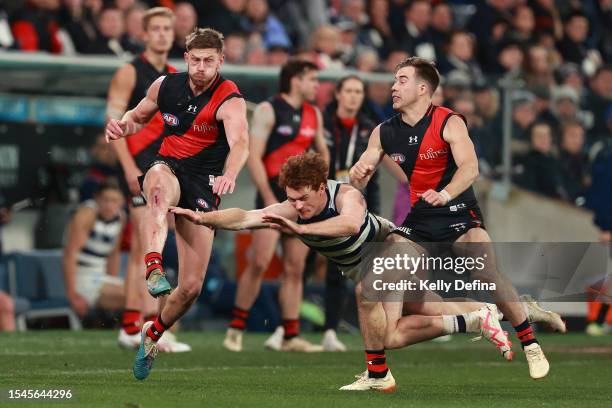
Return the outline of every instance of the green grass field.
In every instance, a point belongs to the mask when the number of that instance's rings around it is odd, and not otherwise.
[[[389,407],[546,407],[609,407],[612,400],[612,337],[592,338],[577,334],[539,336],[551,364],[551,372],[545,380],[531,381],[523,353],[518,351],[513,362],[504,362],[492,346],[487,342],[471,343],[465,335],[455,336],[452,342],[442,344],[426,343],[403,350],[388,352],[388,362],[399,387],[395,394],[339,392],[338,387],[353,381],[353,375],[364,369],[362,346],[358,336],[342,336],[352,351],[345,353],[327,353],[304,355],[264,351],[261,346],[266,336],[251,333],[246,337],[244,353],[233,353],[222,350],[222,333],[181,333],[181,339],[193,345],[192,353],[159,355],[150,377],[141,383],[132,377],[131,366],[135,352],[118,349],[114,331],[32,331],[28,333],[0,334],[0,387],[3,395],[0,406],[31,407],[218,407],[351,407],[370,406]],[[71,389],[74,398],[69,402],[20,401],[7,402],[7,389]]]

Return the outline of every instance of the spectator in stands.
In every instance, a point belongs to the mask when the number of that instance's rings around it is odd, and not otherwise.
[[[120,10],[125,13],[127,13],[129,9],[130,9],[136,4],[136,0],[115,0],[114,2],[116,7]]]
[[[0,332],[13,332],[15,329],[15,319],[14,302],[10,295],[0,290]]]
[[[483,76],[481,69],[474,57],[475,47],[475,41],[472,35],[465,31],[455,31],[450,34],[447,45],[447,50],[445,54],[441,59],[439,65],[440,72],[444,75],[452,71],[457,70],[465,72],[470,78],[470,83]]]
[[[129,7],[124,13],[126,30],[121,42],[123,48],[132,54],[135,55],[139,54],[144,51],[144,45],[142,38],[144,32],[143,25],[143,17],[146,7],[138,2]],[[129,0],[133,3],[135,2]]]
[[[169,58],[182,59],[186,51],[185,44],[187,35],[191,33],[196,26],[198,17],[193,5],[188,2],[180,2],[176,4],[174,11],[175,19],[175,24],[174,28],[175,30],[174,43],[169,53]]]
[[[555,4],[555,0],[529,0],[529,5],[533,10],[535,18],[535,25],[536,31],[547,33],[550,33],[554,39],[561,39],[563,34],[563,26],[560,18],[560,14]]]
[[[453,110],[461,114],[465,117],[470,137],[474,144],[476,152],[479,158],[483,156],[483,150],[482,143],[487,137],[483,119],[477,114],[474,99],[470,91],[461,94],[453,100],[451,105]]]
[[[247,43],[246,36],[242,33],[237,32],[229,35],[225,38],[225,47],[224,51],[225,57],[225,62],[232,64],[240,64],[244,63],[246,52]]]
[[[443,89],[443,94],[446,101],[452,102],[456,97],[465,92],[469,91],[472,85],[472,79],[468,73],[464,71],[460,70],[454,70],[447,73],[442,79],[441,85]]]
[[[526,55],[523,66],[523,75],[528,89],[532,91],[537,87],[543,87],[551,89],[555,85],[552,62],[548,49],[540,45],[532,45],[527,48]]]
[[[533,42],[534,40],[535,18],[532,9],[526,4],[516,6],[512,12],[511,29],[505,34],[509,37],[523,45],[527,45]]]
[[[339,14],[333,22],[335,23],[343,21],[350,21],[356,26],[361,26],[366,24],[368,19],[366,12],[366,7],[365,0],[345,0],[342,1]]]
[[[425,0],[413,0],[407,7],[405,13],[405,23],[395,35],[400,46],[410,54],[416,56],[432,60],[436,60],[436,55],[433,35],[431,33],[429,27],[431,19],[431,6],[429,1]]]
[[[281,66],[285,64],[289,59],[291,55],[288,48],[281,45],[272,44],[267,51],[268,57],[268,65],[277,66]]]
[[[218,11],[206,19],[206,26],[209,26],[217,30],[226,36],[239,31],[243,31],[242,21],[244,12],[247,4],[247,0],[221,0],[221,6]]]
[[[387,0],[370,0],[368,3],[368,12],[369,20],[367,24],[363,25],[358,34],[357,43],[366,47],[375,48],[381,58],[385,59],[396,46],[396,42],[393,36],[389,20],[389,4]]]
[[[396,69],[396,66],[410,56],[407,52],[399,49],[394,49],[396,50],[392,50],[384,62],[383,67],[386,72],[391,73],[395,73]]]
[[[257,32],[261,35],[263,42],[263,46],[267,49],[273,44],[279,46],[291,47],[291,42],[282,24],[274,14],[270,12],[267,0],[248,0],[245,11],[245,15],[242,20],[242,29],[249,33]]]
[[[561,132],[560,155],[560,161],[563,172],[563,180],[565,188],[572,202],[576,202],[576,199],[583,196],[588,183],[588,157],[584,151],[585,135],[585,130],[579,122],[568,122],[563,125]]]
[[[373,122],[377,123],[381,123],[395,114],[392,106],[391,97],[391,84],[387,82],[370,82],[367,86],[366,99],[364,106],[364,110]]]
[[[120,43],[125,30],[125,23],[123,14],[118,8],[110,7],[102,10],[97,18],[96,24],[98,32],[98,36],[88,49],[88,53],[93,54],[108,54],[117,56],[121,58],[128,58],[129,54]]]
[[[93,162],[85,172],[85,177],[80,189],[80,200],[81,202],[93,199],[96,192],[101,184],[105,182],[110,177],[118,177],[117,158],[114,152],[106,141],[104,134],[99,134],[90,149],[90,154]]]
[[[536,119],[535,98],[533,94],[527,91],[515,91],[512,98],[513,105],[512,110],[512,150],[516,153],[525,153],[529,149],[529,145],[532,138],[532,126]],[[498,118],[497,128],[500,138],[503,133],[501,118]]]
[[[62,53],[62,44],[59,33],[60,27],[59,27],[57,14],[60,4],[60,0],[29,0],[13,17],[11,27],[17,48],[23,51],[46,51],[54,54],[58,54]]]
[[[537,122],[531,128],[531,149],[527,154],[517,157],[517,164],[515,182],[520,186],[528,190],[551,197],[556,198],[567,199],[568,196],[564,189],[561,174],[561,166],[559,160],[553,155],[553,140],[550,126],[542,122]]]
[[[568,86],[575,90],[578,95],[580,95],[580,99],[581,101],[586,99],[586,90],[584,86],[584,81],[581,72],[580,68],[577,64],[573,63],[566,63],[561,65],[556,69],[554,74],[557,85]]]
[[[95,26],[95,19],[101,10],[101,2],[91,2],[83,3],[83,0],[65,0],[60,15],[60,21],[62,26],[66,31],[74,48],[77,53],[86,53],[90,45],[96,38],[97,34]]]
[[[500,50],[496,59],[496,65],[490,72],[495,74],[499,74],[503,76],[518,77],[521,71],[524,59],[524,53],[519,43],[512,41],[505,41],[498,46]]]
[[[116,180],[109,179],[99,187],[94,199],[84,203],[79,207],[70,221],[66,243],[64,250],[63,267],[67,295],[71,306],[79,316],[84,316],[90,308],[97,307],[107,310],[114,311],[122,310],[125,304],[125,297],[123,281],[118,277],[120,264],[120,237],[124,224],[124,216],[122,210],[124,202],[123,195]]]
[[[430,29],[436,51],[436,55],[440,56],[444,55],[451,34],[453,30],[453,20],[451,8],[447,3],[443,1],[433,5],[431,17],[431,22]],[[475,48],[472,52],[475,53]]]
[[[378,54],[374,49],[368,48],[363,48],[357,55],[355,62],[355,70],[362,72],[372,72],[377,71],[380,65],[380,60]]]
[[[278,17],[283,23],[293,44],[300,49],[308,47],[311,35],[319,26],[330,24],[329,17],[330,13],[327,8],[327,0],[311,0],[307,1],[299,0],[270,0],[270,8],[276,12]]]
[[[511,11],[515,1],[509,0],[489,0],[479,5],[475,13],[470,19],[467,26],[468,31],[474,34],[478,41],[478,47],[477,58],[481,66],[486,71],[492,71],[498,68],[496,65],[497,55],[494,44],[502,38],[512,18]]]
[[[589,82],[589,89],[587,93],[586,104],[586,109],[593,113],[594,122],[593,127],[590,131],[596,139],[610,139],[611,131],[606,122],[606,118],[612,105],[612,65],[607,65],[598,69]]]
[[[588,125],[584,122],[588,119],[583,112],[579,112],[579,97],[573,88],[566,86],[562,86],[557,88],[553,91],[552,98],[552,112],[554,116],[554,120],[552,124],[555,134],[559,134],[564,123],[576,121],[580,121],[584,125]]]
[[[328,26],[321,26],[313,33],[311,41],[311,48],[314,53],[315,62],[320,69],[341,69],[345,66],[339,58],[342,47],[341,33],[339,29],[333,26],[326,25]]]
[[[262,46],[255,43],[250,45],[247,49],[247,52],[245,62],[248,65],[264,66],[268,64],[268,57],[267,50]]]
[[[587,16],[579,12],[572,12],[566,19],[564,25],[564,35],[562,40],[558,43],[557,48],[560,52],[565,62],[572,62],[580,65],[585,73],[593,73],[601,61],[601,57],[596,49],[591,48],[588,44],[587,39],[589,31],[589,22]]]

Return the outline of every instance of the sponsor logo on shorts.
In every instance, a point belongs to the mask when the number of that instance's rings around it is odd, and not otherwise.
[[[458,223],[449,225],[449,228],[453,229],[457,232],[459,232],[464,230],[467,228],[465,222],[460,222],[462,223]]]
[[[169,113],[163,113],[162,117],[165,122],[166,123],[171,126],[178,126],[179,122],[178,118],[174,115]]]
[[[405,162],[406,158],[403,154],[399,153],[394,153],[390,155],[390,156],[393,161],[399,164],[401,164]]]
[[[461,209],[467,208],[465,207],[467,206],[463,203],[459,203],[455,205],[449,207],[449,209],[451,212],[455,212]]]
[[[209,204],[202,198],[198,198],[196,201],[197,206],[198,206],[204,209],[208,209],[209,208]]]
[[[290,136],[293,132],[293,130],[291,126],[287,125],[282,125],[278,127],[277,126],[276,132],[284,136]]]

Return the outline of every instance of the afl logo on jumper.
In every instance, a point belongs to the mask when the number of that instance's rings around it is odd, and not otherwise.
[[[202,198],[198,198],[196,201],[196,204],[200,207],[204,209],[208,209],[209,207],[208,203],[203,199]]]
[[[406,159],[404,155],[400,153],[395,153],[390,155],[391,159],[395,162],[399,164],[403,164],[404,163]]]
[[[165,122],[166,123],[171,126],[177,126],[179,123],[179,121],[177,117],[176,116],[169,113],[163,113],[163,115],[162,116]]]
[[[290,136],[293,132],[293,130],[291,126],[287,125],[284,125],[277,127],[276,131],[281,135],[286,136]]]

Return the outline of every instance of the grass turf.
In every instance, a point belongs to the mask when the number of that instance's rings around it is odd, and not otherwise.
[[[31,407],[181,407],[355,407],[365,406],[404,407],[594,407],[608,406],[612,400],[612,337],[590,338],[580,334],[556,335],[538,335],[551,363],[551,372],[545,380],[534,381],[529,378],[524,356],[515,345],[515,362],[503,361],[493,346],[485,342],[471,343],[465,335],[456,335],[450,343],[426,343],[387,353],[389,365],[398,384],[396,394],[339,392],[338,387],[353,381],[353,375],[364,369],[362,346],[359,336],[341,336],[352,350],[346,353],[292,354],[264,351],[261,347],[266,335],[246,334],[244,353],[231,353],[221,348],[223,333],[181,333],[180,339],[193,345],[193,352],[178,354],[159,354],[149,379],[139,382],[132,377],[131,367],[135,352],[117,348],[115,331],[32,331],[27,333],[0,334],[0,406]],[[26,400],[7,402],[8,389],[71,389],[73,396],[71,401]],[[312,340],[319,340],[319,336],[307,336]]]

